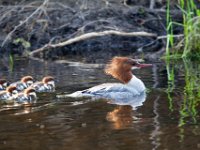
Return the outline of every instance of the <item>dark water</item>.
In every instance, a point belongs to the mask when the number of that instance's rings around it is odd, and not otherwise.
[[[2,61],[0,67],[0,77],[4,77],[11,81],[15,81],[19,79],[24,75],[31,75],[38,80],[47,75],[53,75],[56,79],[56,93],[45,93],[39,94],[37,104],[31,107],[22,107],[6,109],[4,105],[1,105],[0,116],[0,149],[5,149],[34,150],[39,149],[44,150],[67,149],[80,150],[101,149],[116,150],[143,149],[162,150],[183,149],[187,150],[200,149],[199,100],[200,102],[199,77],[199,72],[200,66],[196,63],[185,62],[171,64],[159,63],[154,63],[152,68],[134,71],[138,77],[142,78],[148,88],[147,98],[143,105],[136,110],[132,110],[131,106],[118,106],[113,104],[109,104],[106,100],[75,99],[64,98],[62,99],[57,98],[56,95],[67,93],[86,88],[102,83],[110,81],[116,81],[104,75],[103,70],[103,64],[62,63],[42,62],[24,59],[14,60],[14,65]]]

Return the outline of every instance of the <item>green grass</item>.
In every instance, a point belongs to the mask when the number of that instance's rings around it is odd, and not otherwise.
[[[174,22],[171,17],[170,14],[170,0],[168,0],[167,3],[167,12],[166,16],[167,24],[167,37],[166,52],[166,56],[164,56],[168,59],[175,59],[179,58],[180,54],[182,58],[193,58],[200,59],[200,10],[198,10],[193,0],[189,0],[187,1],[183,0],[179,0],[179,9],[180,9],[182,13],[183,21],[182,23]],[[173,30],[174,25],[182,26],[184,31],[183,30],[184,38],[181,42],[181,44],[179,43],[176,45],[183,45],[184,47],[173,48],[175,47],[175,46]],[[173,51],[170,50],[171,46],[173,49]]]
[[[179,7],[182,13],[183,19],[183,23],[174,22],[170,14],[170,0],[167,0],[167,12],[166,16],[167,24],[167,34],[166,55],[162,58],[164,58],[166,62],[166,66],[168,81],[168,87],[166,90],[168,98],[168,109],[173,113],[178,111],[179,115],[178,120],[178,127],[179,131],[178,135],[180,138],[180,142],[184,141],[185,135],[185,129],[188,124],[192,124],[198,126],[199,117],[200,97],[200,78],[199,80],[200,72],[200,62],[195,63],[190,60],[200,60],[200,10],[197,9],[195,4],[193,0],[179,0]],[[183,29],[183,39],[177,43],[177,40],[174,39],[174,35],[173,30],[175,26],[181,26]],[[175,81],[176,81],[176,74],[178,71],[181,76],[184,76],[185,83],[182,88],[177,89]],[[177,59],[180,59],[181,57],[183,61],[183,65],[177,65]],[[174,97],[174,93],[181,93],[180,97]]]

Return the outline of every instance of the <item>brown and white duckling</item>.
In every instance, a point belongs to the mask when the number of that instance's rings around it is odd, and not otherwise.
[[[0,79],[0,90],[6,90],[6,89],[9,85],[9,83],[4,79]]]
[[[0,92],[0,100],[9,100],[13,99],[13,95],[14,95],[18,93],[16,86],[10,86],[5,89],[7,90],[1,91]]]
[[[47,76],[43,78],[42,81],[35,82],[31,87],[33,87],[36,91],[37,92],[50,92],[55,90],[55,84],[54,77],[50,76]]]
[[[31,76],[26,76],[22,77],[20,81],[15,82],[10,85],[15,86],[16,86],[17,90],[20,91],[21,91],[27,88],[33,84],[33,77]]]
[[[37,99],[37,96],[35,92],[35,89],[31,87],[28,87],[28,88],[21,92],[14,95],[13,94],[13,98],[14,98],[16,103],[21,104],[26,104],[35,103]]]

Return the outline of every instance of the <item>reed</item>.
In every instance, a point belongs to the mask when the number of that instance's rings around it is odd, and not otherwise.
[[[172,22],[170,14],[170,0],[167,0],[167,16],[166,14],[167,19],[166,17],[167,23],[167,37],[166,52],[166,57],[169,58],[170,56],[170,51],[169,46],[170,48],[170,42],[173,46],[173,42],[172,33],[171,33],[173,25]]]
[[[194,2],[194,0],[189,0],[187,1],[183,0],[179,0],[179,7],[182,12],[183,20],[183,22],[182,23],[174,22],[173,21],[170,15],[170,0],[168,0],[167,3],[167,12],[166,16],[167,24],[167,36],[166,53],[166,57],[169,58],[179,58],[180,54],[182,58],[189,58],[194,57],[200,59],[200,14],[200,10],[198,10]],[[184,39],[180,42],[183,44],[178,43],[178,45],[184,45],[183,49],[180,53],[180,49],[181,47],[175,49],[174,46],[174,41],[173,26],[175,25],[182,26],[184,31]],[[170,54],[170,47],[173,47],[173,50]],[[173,56],[173,57],[171,56],[172,54]]]

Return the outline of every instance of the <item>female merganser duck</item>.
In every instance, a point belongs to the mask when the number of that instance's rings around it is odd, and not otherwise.
[[[10,100],[14,98],[12,96],[18,93],[16,86],[10,86],[5,89],[7,90],[1,91],[0,92],[0,100]]]
[[[0,90],[5,90],[9,85],[9,83],[4,79],[0,79]]]
[[[21,91],[27,88],[33,84],[33,77],[31,76],[25,76],[23,77],[22,77],[20,81],[15,82],[10,85],[15,86],[16,86],[18,91]]]
[[[151,64],[140,64],[141,60],[137,59],[133,59],[125,57],[114,57],[110,62],[110,63],[106,65],[105,72],[108,75],[110,75],[116,79],[117,79],[123,83],[107,83],[95,86],[91,88],[82,91],[78,91],[74,93],[67,95],[67,97],[86,97],[103,98],[110,99],[112,104],[113,103],[123,105],[130,105],[133,107],[141,106],[143,102],[144,102],[146,98],[145,89],[146,89],[144,83],[138,78],[132,74],[132,69],[141,68],[145,67],[152,66]]]
[[[48,92],[56,90],[55,89],[55,85],[54,78],[51,76],[47,76],[43,78],[42,81],[35,82],[31,87],[33,87],[36,91],[37,92]]]
[[[37,96],[35,92],[35,89],[31,87],[28,87],[28,88],[21,92],[14,95],[13,94],[13,99],[15,99],[15,102],[18,104],[26,104],[35,103],[37,99]]]

